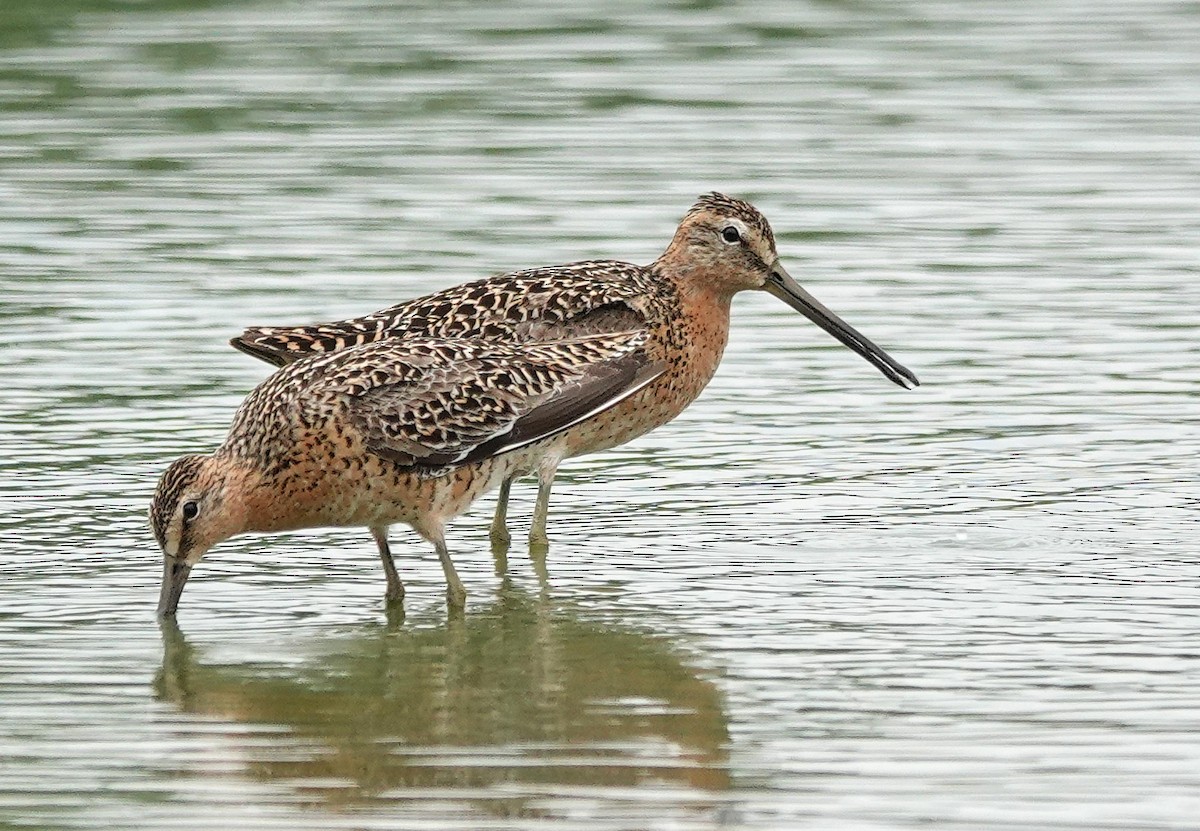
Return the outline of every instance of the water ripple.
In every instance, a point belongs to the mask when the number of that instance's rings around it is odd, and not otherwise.
[[[954,3],[615,6],[598,13],[535,0],[515,6],[359,1],[115,5],[72,0],[50,9],[19,2],[0,9],[0,326],[5,394],[0,399],[0,649],[0,817],[26,826],[146,828],[1040,828],[1185,829],[1200,811],[1196,528],[1200,284],[1196,279],[1200,15],[1180,3],[1010,3],[985,10]],[[151,616],[160,568],[143,515],[156,476],[173,455],[218,445],[239,400],[267,371],[224,346],[243,325],[347,317],[485,273],[597,256],[651,261],[696,193],[716,187],[754,199],[772,219],[788,269],[826,303],[916,371],[924,385],[905,393],[769,297],[739,297],[726,361],[705,395],[676,422],[622,449],[566,463],[556,487],[546,574],[517,544],[503,563],[488,554],[486,499],[452,527],[449,539],[472,599],[464,621],[446,621],[437,559],[407,531],[394,534],[409,593],[406,621],[384,619],[377,557],[365,532],[327,530],[229,542],[197,569],[179,632],[159,633]],[[511,514],[517,540],[526,532],[534,488],[518,485]]]

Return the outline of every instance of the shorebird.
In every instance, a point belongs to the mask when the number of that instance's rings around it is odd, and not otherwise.
[[[594,418],[645,388],[666,370],[645,348],[650,336],[644,332],[622,332],[531,345],[433,338],[393,339],[314,356],[289,364],[256,387],[240,405],[224,443],[213,454],[182,456],[163,473],[149,508],[150,524],[165,558],[158,611],[159,617],[173,617],[192,567],[215,545],[242,532],[273,532],[325,526],[368,526],[376,540],[387,578],[387,600],[398,601],[405,594],[388,546],[388,526],[406,522],[434,546],[445,574],[449,605],[461,608],[466,594],[447,550],[444,535],[446,522],[466,509],[476,498],[530,462],[524,456],[557,435]]]
[[[743,290],[763,289],[791,306],[879,369],[888,379],[908,389],[918,385],[917,377],[801,288],[781,265],[770,223],[752,204],[714,192],[700,197],[684,217],[668,247],[658,259],[646,266],[611,260],[597,260],[519,271],[459,285],[355,319],[307,326],[250,328],[230,343],[250,355],[280,366],[316,353],[327,353],[374,341],[435,336],[524,343],[623,331],[643,332],[647,337],[645,352],[667,367],[662,376],[640,393],[596,419],[542,444],[540,453],[527,455],[502,481],[491,529],[493,544],[508,544],[507,503],[513,478],[535,472],[540,482],[530,532],[530,544],[545,546],[551,484],[563,459],[620,445],[673,419],[700,394],[715,372],[727,342],[732,295]]]

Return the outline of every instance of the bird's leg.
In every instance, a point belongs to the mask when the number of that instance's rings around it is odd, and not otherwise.
[[[547,563],[548,546],[539,546],[531,543],[530,550],[530,559],[536,576],[538,581],[539,588],[544,592],[549,589],[549,583]]]
[[[490,527],[490,536],[493,552],[507,549],[511,541],[511,536],[507,528],[507,510],[511,486],[516,475],[515,474],[505,478],[500,485],[496,507],[492,523]]]
[[[406,612],[403,603],[393,603],[385,606],[386,631],[391,632],[399,630],[403,626],[406,616]]]
[[[405,593],[404,586],[398,575],[388,543],[388,526],[372,526],[370,530],[377,544],[387,581],[387,587],[385,595],[385,599],[388,604],[396,603],[403,600]]]
[[[548,548],[549,542],[546,529],[551,488],[561,458],[551,455],[544,457],[539,466],[538,473],[539,488],[529,535],[530,549],[538,549],[544,553]]]
[[[444,572],[447,584],[447,601],[452,610],[460,610],[465,606],[466,592],[453,564],[446,546],[443,535],[439,529],[432,539]]]
[[[507,558],[508,546],[497,546],[493,544],[492,548],[494,571],[497,577],[502,577],[506,576],[508,568],[508,562]]]

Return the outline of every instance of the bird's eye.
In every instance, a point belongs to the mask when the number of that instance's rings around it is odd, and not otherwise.
[[[189,521],[195,518],[199,512],[198,504],[194,501],[187,501],[182,506],[182,516],[185,521]]]
[[[741,237],[739,231],[734,226],[728,226],[721,230],[721,237],[726,243],[735,244],[741,241]]]

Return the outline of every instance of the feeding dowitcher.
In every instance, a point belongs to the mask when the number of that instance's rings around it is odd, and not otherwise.
[[[764,216],[748,202],[713,193],[701,197],[685,216],[665,252],[649,266],[602,260],[520,271],[460,285],[352,320],[310,326],[250,328],[230,342],[239,349],[280,366],[310,354],[329,352],[384,339],[435,336],[506,342],[534,342],[607,332],[636,331],[647,335],[646,353],[666,366],[663,377],[619,406],[543,445],[541,454],[530,454],[503,479],[491,531],[494,542],[507,542],[506,513],[512,477],[536,471],[540,483],[530,534],[531,543],[545,543],[550,487],[561,460],[625,443],[672,419],[697,397],[715,372],[727,341],[731,297],[740,290],[761,289],[775,295],[873,364],[889,379],[908,389],[918,384],[916,377],[801,288],[780,265],[772,230]]]
[[[387,542],[388,525],[405,522],[434,545],[445,573],[450,604],[461,607],[466,594],[446,550],[444,525],[479,496],[530,462],[524,457],[548,439],[637,393],[664,371],[664,366],[646,351],[646,332],[623,332],[537,344],[506,344],[456,339],[408,338],[359,346],[291,363],[257,386],[240,406],[224,443],[211,455],[187,455],[174,462],[161,477],[150,507],[151,525],[165,557],[158,614],[173,616],[192,567],[216,544],[241,532],[273,532],[325,526],[367,526],[375,537],[386,574],[390,601],[404,596]]]

